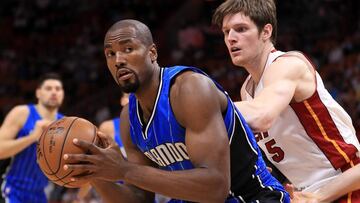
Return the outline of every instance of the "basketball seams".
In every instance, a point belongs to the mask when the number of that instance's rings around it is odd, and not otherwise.
[[[67,143],[68,136],[70,132],[72,129],[72,127],[79,118],[77,117],[76,117],[69,126],[68,130],[64,138],[64,143],[63,141],[62,146],[60,152],[61,155],[60,160],[58,164],[58,171],[57,169],[56,173],[60,170],[62,161],[61,157],[62,157],[64,149],[65,143]]]
[[[71,177],[74,175],[78,175],[76,170],[65,171],[61,166],[67,162],[62,158],[64,153],[74,153],[69,150],[76,147],[71,145],[73,139],[78,137],[83,138],[89,142],[95,144],[97,147],[97,141],[99,138],[97,135],[97,127],[92,123],[85,119],[78,117],[65,117],[52,124],[46,128],[43,133],[39,140],[39,153],[43,153],[43,155],[39,157],[38,162],[40,167],[49,180],[55,183],[64,187],[77,188],[88,182],[86,181],[71,181]],[[60,131],[54,131],[55,134],[51,136],[46,136],[48,132],[51,127],[54,127],[55,130],[59,130],[56,128],[63,128],[66,130]],[[90,153],[88,152],[78,152],[81,153]],[[48,148],[52,145],[52,149]]]
[[[43,142],[43,146],[44,156],[45,162],[48,167],[52,173],[53,174],[49,173],[47,173],[45,174],[51,175],[55,175],[57,178],[56,173],[59,171],[61,163],[61,157],[60,158],[59,164],[55,172],[54,171],[50,166],[50,165],[46,157],[45,149],[44,148],[45,142]],[[66,139],[69,132],[71,128],[74,123],[78,118],[77,117],[73,120],[72,120],[70,124],[66,133],[64,141],[60,152],[61,152],[61,155],[62,155],[64,144],[66,143]]]
[[[93,138],[92,143],[96,145],[95,140],[96,142],[97,135],[96,131],[97,133],[97,129],[95,125],[93,125],[94,129],[94,134]]]

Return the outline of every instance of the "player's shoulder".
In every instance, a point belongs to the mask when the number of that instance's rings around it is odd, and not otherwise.
[[[284,66],[289,67],[284,70],[291,70],[305,68],[307,67],[307,60],[308,60],[304,54],[298,51],[288,51],[290,52],[286,52],[275,59],[270,65],[270,67],[280,67],[282,68]]]
[[[264,77],[265,79],[270,77],[272,78],[287,77],[285,78],[295,79],[300,78],[306,73],[309,71],[308,64],[306,57],[299,52],[286,52],[286,53],[282,55],[277,58],[268,66],[264,72]]]
[[[26,104],[22,105],[19,105],[15,106],[11,109],[10,114],[11,114],[15,116],[27,117],[27,115],[28,115],[30,111],[29,110],[28,105],[24,105]]]
[[[15,124],[21,126],[25,123],[30,113],[30,111],[27,105],[17,105],[10,110],[5,119],[10,123]]]
[[[102,132],[103,129],[107,129],[112,127],[113,125],[113,120],[111,119],[107,120],[106,120],[101,123],[100,122],[99,128]]]
[[[198,91],[207,88],[204,86],[213,86],[214,84],[211,79],[207,76],[203,74],[192,71],[184,71],[177,76],[171,88],[176,94],[188,94],[194,92],[200,92]]]

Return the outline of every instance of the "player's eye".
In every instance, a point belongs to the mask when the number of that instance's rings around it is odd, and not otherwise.
[[[229,33],[229,30],[227,29],[225,30],[223,30],[223,34],[226,35],[230,34]]]
[[[133,51],[133,48],[131,47],[126,47],[125,49],[125,53],[129,53]]]
[[[44,89],[47,91],[51,91],[52,89],[52,87],[48,86],[47,85]]]
[[[106,57],[111,57],[115,56],[115,52],[111,51],[107,51],[106,53]]]
[[[244,27],[239,27],[234,30],[237,32],[245,32],[247,29]]]

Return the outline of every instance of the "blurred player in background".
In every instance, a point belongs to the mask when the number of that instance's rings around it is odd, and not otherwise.
[[[100,131],[108,135],[111,135],[116,142],[120,148],[124,156],[126,156],[126,152],[125,152],[123,144],[121,140],[120,133],[120,117],[115,117],[115,118],[102,122],[99,126],[99,131]],[[121,107],[124,107],[129,101],[129,96],[127,93],[123,93],[121,97],[120,102]]]
[[[62,103],[64,98],[64,91],[62,82],[59,75],[54,73],[48,73],[40,77],[36,91],[37,104],[19,105],[14,107],[7,115],[0,129],[0,159],[12,158],[11,163],[8,168],[1,188],[3,197],[5,198],[7,203],[43,203],[47,202],[46,196],[43,189],[48,185],[48,180],[43,174],[36,162],[36,143],[42,132],[51,122],[62,117],[58,110]]]
[[[350,117],[344,110],[331,96],[325,88],[320,76],[313,65],[304,54],[295,51],[287,52],[278,51],[274,47],[276,41],[277,31],[276,6],[273,0],[227,0],[218,7],[213,16],[213,22],[220,26],[224,34],[224,39],[233,63],[237,66],[245,68],[250,74],[241,89],[241,97],[243,101],[236,104],[255,133],[258,143],[269,159],[290,181],[299,190],[310,192],[316,192],[322,187],[326,187],[329,182],[348,169],[353,167],[360,162],[359,155],[360,146]],[[338,201],[343,203],[349,200],[360,202],[360,191],[350,192]],[[335,200],[324,197],[326,201]]]
[[[3,180],[3,175],[6,171],[6,169],[8,166],[10,162],[10,158],[6,158],[8,159],[1,159],[0,162],[0,185],[2,184]],[[3,195],[0,195],[0,203],[5,203],[5,199],[1,196]]]

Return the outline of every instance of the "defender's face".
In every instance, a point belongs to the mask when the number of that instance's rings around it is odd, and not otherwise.
[[[264,43],[260,39],[259,31],[257,27],[254,22],[249,18],[251,17],[246,16],[242,13],[238,13],[233,15],[228,15],[224,17],[222,30],[224,34],[224,40],[227,47],[233,63],[234,65],[241,66],[251,63],[251,60],[254,60],[261,51]]]
[[[132,27],[125,27],[112,32],[107,33],[104,44],[104,52],[106,57],[107,65],[114,79],[120,87],[122,91],[128,93],[132,92],[136,92],[147,73],[152,65],[151,60],[149,56],[149,47],[147,47],[137,38],[135,29]]]
[[[48,108],[59,108],[61,105],[63,101],[64,97],[64,92],[62,82],[58,80],[53,79],[49,79],[44,81],[42,85],[36,90],[36,96],[38,100],[38,102]]]

